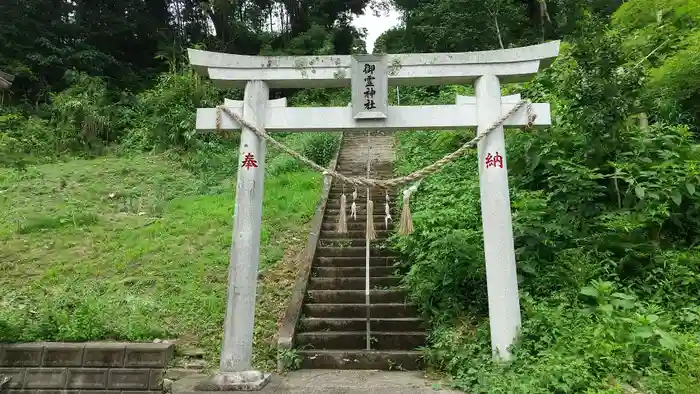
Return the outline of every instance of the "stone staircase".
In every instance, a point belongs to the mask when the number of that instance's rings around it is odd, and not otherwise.
[[[337,234],[337,226],[340,210],[340,200],[343,190],[342,183],[335,181],[331,187],[301,316],[295,339],[296,346],[303,359],[302,368],[409,370],[420,369],[420,353],[414,349],[424,344],[426,336],[424,324],[413,305],[406,302],[406,292],[398,288],[400,280],[394,273],[395,254],[382,247],[394,226],[391,221],[386,229],[384,219],[385,190],[373,190],[371,196],[374,202],[374,221],[378,239],[371,242],[370,255],[370,350],[366,349],[365,259],[366,199],[366,188],[358,188],[358,219],[353,219],[349,216],[353,187],[346,184],[348,223],[348,234]],[[345,135],[338,160],[337,170],[343,174],[366,175],[367,135]],[[371,145],[372,169],[370,175],[375,178],[390,178],[393,174],[393,136],[372,134]],[[400,212],[395,211],[395,193],[390,192],[391,217],[398,222]]]

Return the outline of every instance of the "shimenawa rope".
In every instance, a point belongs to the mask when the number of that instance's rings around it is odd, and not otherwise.
[[[343,182],[343,189],[345,182],[355,185],[351,210],[351,215],[356,218],[356,209],[357,185],[363,185],[367,187],[367,235],[371,240],[376,236],[372,219],[373,211],[373,202],[370,198],[370,187],[375,187],[387,189],[391,187],[403,185],[426,177],[440,170],[446,165],[460,157],[470,148],[477,145],[480,141],[497,128],[521,108],[526,105],[528,120],[527,128],[533,125],[536,116],[532,112],[532,105],[530,101],[521,100],[507,113],[496,122],[452,153],[445,156],[432,164],[405,176],[385,180],[369,179],[369,166],[366,178],[358,177],[348,177],[333,170],[327,169],[317,164],[273,138],[263,130],[259,129],[225,106],[217,106],[216,117],[216,132],[221,134],[221,112],[224,112],[244,127],[248,128],[259,137],[268,141],[283,151],[323,174],[338,179]],[[410,196],[418,188],[416,183],[408,189],[404,191],[403,206],[399,229],[399,233],[406,234],[413,232],[412,221],[409,202]],[[346,204],[346,197],[343,190],[341,200],[341,211],[337,230],[341,233],[347,233]],[[389,218],[388,201],[388,191],[385,223],[388,227]]]
[[[479,134],[452,153],[445,156],[434,163],[407,175],[386,180],[382,180],[359,177],[349,177],[335,171],[320,166],[287,146],[276,140],[267,133],[259,129],[225,106],[217,106],[216,119],[216,131],[221,132],[221,118],[220,113],[224,112],[240,124],[250,130],[258,136],[266,140],[283,151],[325,175],[329,175],[346,183],[357,185],[363,185],[368,187],[387,188],[404,185],[433,174],[461,156],[470,148],[476,145],[491,132],[502,125],[511,116],[526,104],[528,119],[528,128],[532,126],[536,117],[532,112],[532,103],[522,99],[507,113],[483,132]]]

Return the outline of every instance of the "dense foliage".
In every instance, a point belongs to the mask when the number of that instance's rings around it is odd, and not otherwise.
[[[693,393],[700,382],[699,298],[700,260],[700,155],[693,118],[695,104],[678,99],[696,94],[693,75],[700,70],[689,52],[700,15],[698,6],[675,8],[673,2],[657,2],[651,10],[633,0],[614,13],[612,23],[593,17],[584,20],[553,66],[530,83],[507,88],[530,99],[551,102],[556,124],[546,130],[528,131],[507,130],[508,164],[523,319],[522,335],[514,350],[515,361],[507,365],[491,362],[477,162],[471,155],[422,183],[414,204],[416,232],[393,240],[405,256],[406,283],[415,301],[432,317],[433,327],[427,357],[432,365],[453,375],[455,385],[471,392],[506,393],[624,392],[631,387],[657,393]],[[419,133],[403,133],[400,138],[400,169],[403,173],[428,164],[472,138],[469,133]],[[448,102],[464,88],[450,87],[434,100]],[[678,45],[656,49],[666,39],[678,41]],[[650,125],[638,121],[638,113],[649,113]],[[410,101],[414,91],[402,89],[402,100]],[[656,18],[656,8],[664,11],[660,22]]]
[[[362,36],[349,22],[369,4],[381,9],[390,3],[404,14],[402,24],[378,37],[375,52],[429,52],[482,50],[520,46],[562,38],[562,53],[552,67],[527,84],[504,86],[504,91],[551,103],[556,125],[545,130],[529,131],[507,130],[508,164],[524,327],[511,364],[491,362],[476,158],[469,155],[424,181],[413,199],[415,234],[392,240],[405,257],[406,285],[431,321],[431,339],[425,354],[431,366],[452,375],[455,386],[477,393],[616,393],[633,387],[658,393],[694,393],[700,381],[700,248],[700,159],[697,142],[700,118],[700,6],[699,0],[430,0],[356,1],[324,0],[277,1],[121,0],[104,3],[84,0],[11,0],[0,3],[0,69],[17,75],[12,91],[0,93],[0,166],[20,167],[64,159],[168,149],[189,169],[214,183],[233,175],[230,141],[194,133],[194,109],[241,96],[241,91],[221,91],[186,67],[185,48],[192,47],[243,54],[343,54],[366,51]],[[471,138],[469,132],[403,132],[399,137],[399,172],[406,172],[428,164]],[[68,324],[63,306],[46,303],[42,310],[51,323],[32,326],[29,311],[8,311],[0,329],[15,340],[88,338],[92,335]],[[469,86],[400,88],[401,105],[454,102],[454,95],[472,93]],[[273,91],[274,96],[288,96],[292,105],[345,105],[350,97],[346,90]],[[280,136],[317,162],[326,162],[335,145],[331,134]],[[273,152],[267,168],[272,175],[296,170],[299,162]],[[113,329],[125,338],[148,338],[149,330]]]

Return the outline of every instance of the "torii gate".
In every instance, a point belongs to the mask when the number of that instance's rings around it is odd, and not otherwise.
[[[251,124],[268,132],[352,131],[425,129],[446,130],[475,127],[480,134],[514,107],[519,100],[519,95],[501,97],[500,82],[523,82],[552,63],[559,51],[559,41],[526,47],[479,52],[387,55],[301,56],[246,56],[189,49],[190,63],[198,73],[209,78],[220,88],[245,87],[244,101],[226,101],[225,106]],[[241,133],[239,157],[242,164],[238,172],[230,264],[227,307],[219,375],[200,389],[211,389],[212,384],[220,390],[260,389],[268,382],[269,374],[252,370],[251,363],[256,286],[259,255],[266,143],[253,132],[244,127]],[[482,216],[492,350],[501,358],[510,359],[508,348],[515,340],[521,323],[503,127],[497,127],[479,143],[478,150]],[[388,106],[388,86],[415,85],[461,84],[474,82],[476,97],[457,96],[456,105]],[[269,100],[269,88],[323,88],[351,86],[353,102],[348,107],[286,108],[286,100]],[[198,108],[196,127],[199,132],[211,132],[217,129],[217,108]],[[549,103],[532,104],[536,118],[534,126],[551,125]],[[509,127],[522,127],[528,124],[527,112],[521,108],[503,124]],[[241,125],[224,115],[219,118],[221,130],[241,130]]]

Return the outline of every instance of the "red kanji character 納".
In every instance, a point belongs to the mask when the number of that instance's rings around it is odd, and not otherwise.
[[[503,158],[497,151],[495,155],[491,155],[491,153],[488,153],[485,159],[485,164],[486,168],[495,167],[503,168]]]
[[[247,169],[251,169],[249,168],[253,167],[257,168],[258,166],[253,154],[248,152],[245,156],[243,161],[241,167],[245,167]]]

